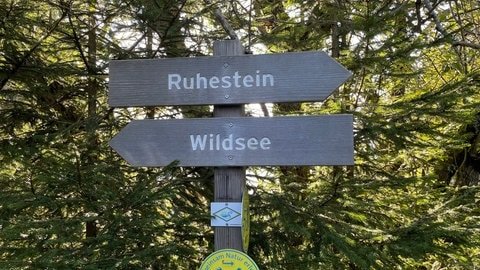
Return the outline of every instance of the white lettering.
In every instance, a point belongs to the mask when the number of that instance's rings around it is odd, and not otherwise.
[[[274,78],[272,74],[263,74],[262,79],[262,86],[265,87],[267,86],[267,79],[269,80],[271,88],[272,87],[274,86]]]
[[[232,78],[229,76],[223,76],[222,79],[222,83],[221,87],[224,88],[230,88],[232,85],[230,79]]]
[[[245,148],[245,138],[240,138],[242,137],[238,138],[235,141],[236,147],[235,145],[235,150],[244,150]]]
[[[218,84],[220,81],[218,77],[214,76],[210,78],[209,83],[210,87],[215,89],[218,88]]]
[[[246,87],[251,87],[254,85],[252,84],[254,80],[252,76],[251,75],[247,75],[243,77],[243,85]]]
[[[202,135],[204,136],[199,135],[193,136],[195,135],[190,135],[191,144],[193,152],[194,151],[196,151],[199,147],[202,152],[205,148],[206,143],[207,135]]]
[[[236,88],[266,87],[273,87],[275,84],[275,79],[272,74],[264,73],[257,69],[254,74],[240,74],[239,71],[235,71],[232,75],[204,77],[201,73],[196,73],[195,76],[189,77],[184,77],[179,74],[168,74],[168,90],[177,90],[186,89],[190,90],[197,89],[218,89],[216,88],[228,89],[233,87]]]
[[[189,79],[189,80],[185,78],[183,80],[183,85],[185,89],[194,89],[195,85],[194,86],[195,82],[193,77],[192,77],[190,78]],[[190,85],[188,85],[188,83],[190,80]]]
[[[252,137],[253,138],[249,138],[247,142],[247,147],[252,150],[257,150],[258,140],[256,138]]]
[[[222,141],[222,146],[224,150],[233,150],[233,134],[230,134],[227,138]]]
[[[209,148],[212,152],[214,149],[213,150],[214,142],[213,144],[214,139],[213,134],[210,134],[210,141],[209,139],[210,145],[209,143],[210,146]]]
[[[196,76],[196,85],[197,87],[195,88],[201,88],[206,89],[207,87],[207,78],[205,77],[200,76],[200,73],[197,73]],[[203,84],[203,87],[200,85]]]
[[[181,89],[180,84],[182,77],[178,74],[168,74],[168,89],[171,90],[174,85],[178,91],[179,90]],[[175,82],[174,80],[175,78]]]
[[[265,137],[260,140],[260,148],[264,150],[269,150],[270,148],[270,146],[271,142],[269,138]]]
[[[216,137],[216,149],[217,151],[220,150],[220,134],[217,134]]]
[[[219,134],[190,134],[191,147],[193,151],[202,151],[207,150],[214,151],[231,151],[236,150],[240,151],[245,150],[270,150],[272,145],[270,138],[264,137],[259,140],[254,137],[245,138],[247,137],[235,137],[233,133],[226,136],[222,136]]]
[[[233,79],[234,77],[235,86],[236,88],[240,88],[241,87],[239,83],[239,79],[242,77],[238,74],[238,72],[237,70],[234,74]]]

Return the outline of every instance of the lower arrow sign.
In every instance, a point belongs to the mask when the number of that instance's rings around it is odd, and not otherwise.
[[[325,115],[327,116],[258,118],[250,117],[165,120],[136,120],[131,122],[117,135],[110,142],[110,146],[133,166],[155,167],[168,165],[174,161],[178,161],[177,166],[240,166],[273,165],[285,166],[292,165],[353,165],[353,115]]]

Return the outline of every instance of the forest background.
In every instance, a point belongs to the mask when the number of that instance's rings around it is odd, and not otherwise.
[[[198,57],[212,54],[212,42],[237,35],[246,49],[254,54],[320,50],[328,53],[353,73],[352,78],[324,102],[263,105],[254,104],[247,107],[248,114],[264,116],[352,113],[355,119],[355,167],[252,167],[247,170],[251,207],[251,238],[249,254],[262,269],[480,269],[480,3],[475,0],[384,0],[374,1],[294,0],[282,1],[260,0],[203,1],[141,0],[134,1],[116,0],[0,0],[0,269],[196,269],[213,248],[213,234],[209,224],[209,203],[213,197],[213,168],[132,168],[108,147],[108,141],[132,119],[154,118],[211,117],[212,110],[210,106],[119,109],[107,107],[108,64],[111,59]],[[218,20],[222,15],[232,28]]]

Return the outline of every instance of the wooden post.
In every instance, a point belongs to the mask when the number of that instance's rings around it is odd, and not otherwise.
[[[245,187],[246,177],[244,167],[223,167],[214,169],[214,202],[241,202],[243,191]],[[241,229],[240,227],[214,227],[215,250],[229,248],[243,251]],[[231,56],[244,54],[244,49],[239,40],[215,41],[213,52],[214,56]],[[239,117],[244,116],[244,105],[216,105],[214,108],[214,117]],[[224,65],[228,68],[228,62]]]

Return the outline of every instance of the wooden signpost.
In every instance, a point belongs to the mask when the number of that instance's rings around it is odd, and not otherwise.
[[[270,55],[245,55],[243,48],[238,40],[214,42],[214,56],[210,57],[115,61],[110,62],[109,105],[115,107],[176,105],[214,105],[214,119],[144,120],[131,121],[109,144],[133,166],[164,166],[178,160],[178,166],[214,166],[214,202],[240,203],[245,187],[245,166],[274,165],[353,165],[353,117],[349,115],[334,115],[301,117],[244,118],[244,103],[322,101],[352,75],[352,74],[323,52],[290,53]],[[215,227],[215,250],[230,249],[243,250],[242,227]],[[239,211],[226,206],[216,211],[216,215],[230,222],[230,214]]]
[[[214,202],[241,202],[244,191],[246,187],[246,172],[245,167],[215,167],[214,172]],[[241,228],[235,227],[214,227],[214,246],[216,251],[229,248],[244,251],[242,237],[242,232]],[[229,56],[244,55],[244,49],[238,40],[232,40],[228,41],[219,41],[214,43],[214,56]],[[231,117],[240,117],[244,116],[244,105],[240,104],[236,105],[230,105],[218,105],[214,106],[214,117],[218,118]]]

